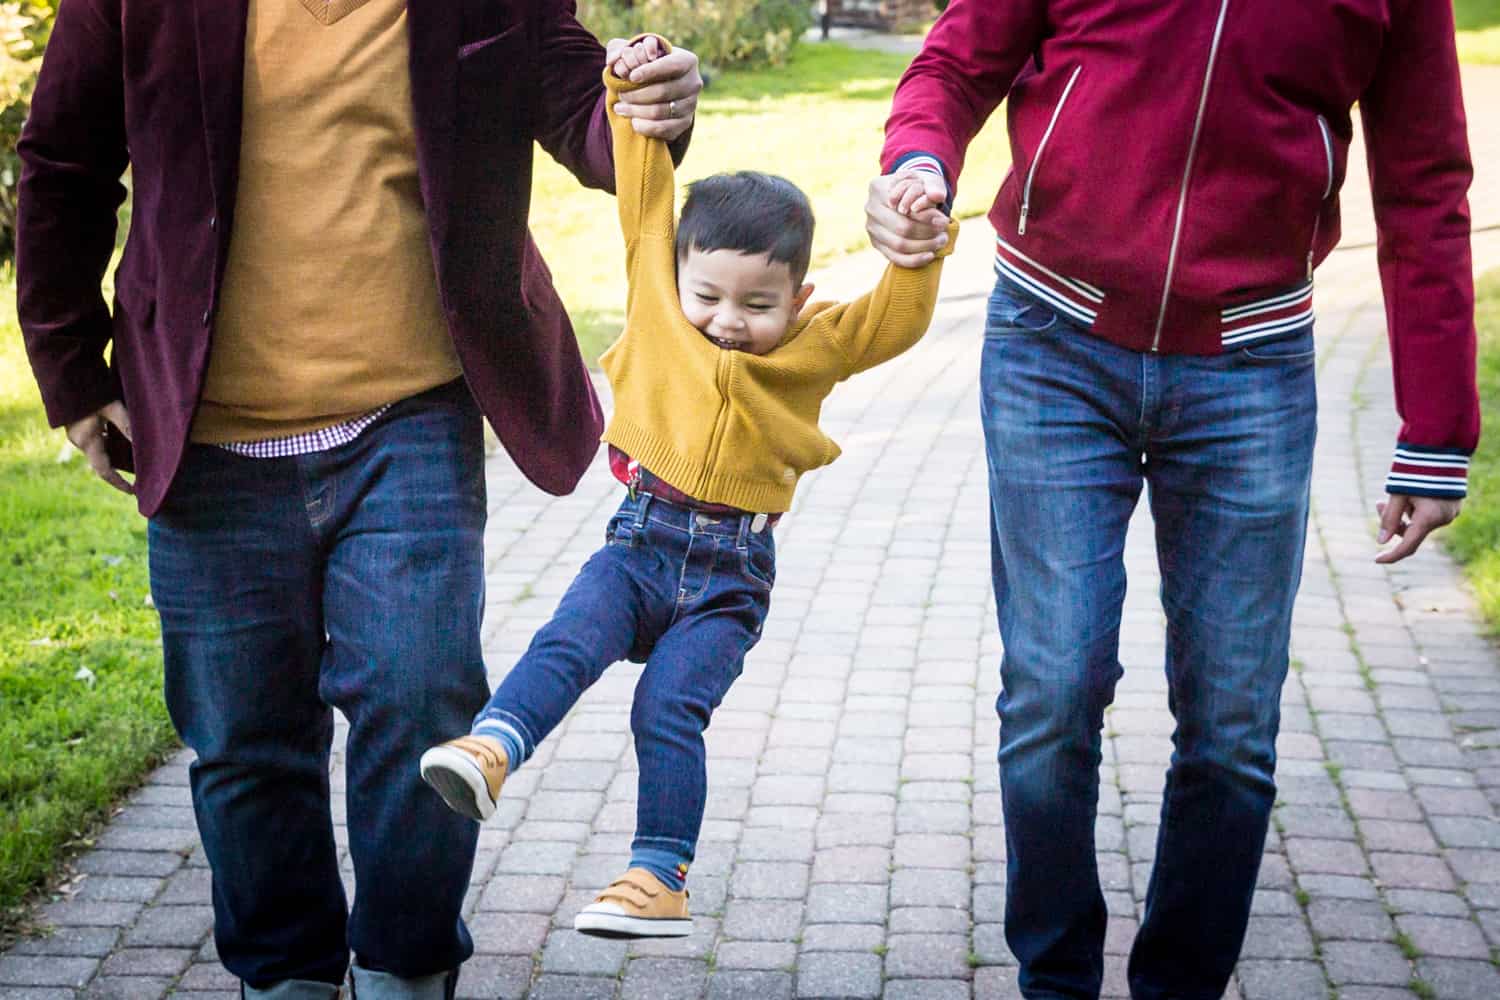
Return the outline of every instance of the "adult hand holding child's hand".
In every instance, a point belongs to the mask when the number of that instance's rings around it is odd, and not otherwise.
[[[866,227],[872,246],[898,266],[919,267],[931,261],[938,250],[947,243],[947,217],[939,208],[947,201],[947,187],[942,177],[934,173],[912,170],[879,176],[870,182],[866,210],[867,222]]]
[[[687,49],[675,48],[666,53],[658,37],[649,35],[633,43],[623,39],[613,39],[606,45],[606,59],[615,75],[639,85],[637,89],[621,95],[615,110],[620,116],[632,119],[632,125],[639,134],[671,141],[681,136],[691,127],[702,83],[696,55]]]

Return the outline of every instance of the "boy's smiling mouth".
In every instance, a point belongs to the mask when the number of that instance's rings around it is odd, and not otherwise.
[[[708,338],[719,347],[728,350],[742,350],[745,345],[741,342],[713,336],[709,335]]]

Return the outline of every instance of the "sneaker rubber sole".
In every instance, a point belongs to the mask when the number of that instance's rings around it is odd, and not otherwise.
[[[447,746],[438,746],[425,751],[420,760],[420,772],[422,779],[440,795],[448,807],[458,813],[479,822],[489,819],[495,813],[496,803],[490,795],[489,788],[482,770],[467,753]]]
[[[575,916],[574,929],[580,933],[597,937],[613,939],[669,938],[690,936],[692,929],[692,918],[644,918],[618,914],[584,911]]]

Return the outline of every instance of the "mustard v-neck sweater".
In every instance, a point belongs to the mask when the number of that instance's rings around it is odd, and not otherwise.
[[[619,215],[625,240],[628,287],[624,332],[600,359],[614,392],[615,411],[602,436],[661,479],[699,500],[768,514],[788,510],[800,475],[835,460],[841,449],[817,426],[821,404],[837,382],[896,356],[914,344],[929,327],[937,297],[943,257],[952,252],[957,226],[950,226],[949,242],[932,263],[915,270],[889,265],[873,291],[849,303],[818,302],[807,305],[780,346],[765,355],[721,349],[691,325],[681,312],[676,282],[673,165],[665,142],[638,135],[629,120],[613,114],[614,96],[635,87],[605,69],[604,80],[609,89]]]
[[[405,0],[250,0],[247,25],[242,136],[235,214],[202,399],[190,435],[195,442],[253,441],[300,433],[344,421],[453,379],[461,373],[439,297],[417,169]]]

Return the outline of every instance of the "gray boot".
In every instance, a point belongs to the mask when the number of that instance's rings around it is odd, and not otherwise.
[[[320,981],[294,980],[284,980],[268,988],[258,989],[242,984],[241,995],[244,1000],[337,1000],[340,991],[338,986]]]
[[[457,969],[413,978],[402,978],[386,972],[366,969],[356,964],[352,967],[350,979],[352,988],[353,1000],[453,1000],[458,974]]]

